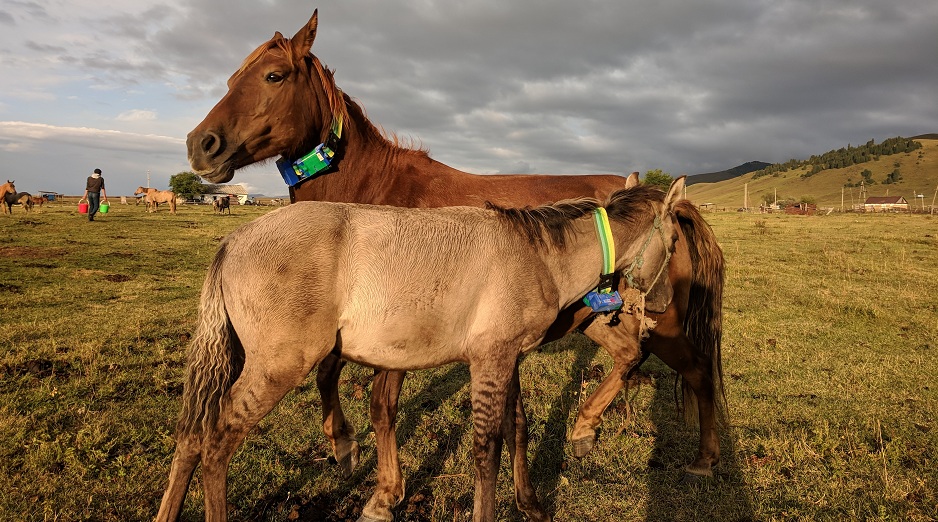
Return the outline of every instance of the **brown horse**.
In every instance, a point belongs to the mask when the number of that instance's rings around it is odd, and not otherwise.
[[[215,184],[230,181],[238,168],[281,155],[292,162],[323,143],[337,146],[330,168],[289,188],[291,199],[354,202],[413,207],[496,204],[517,207],[579,196],[600,197],[626,185],[626,179],[611,175],[555,176],[531,175],[471,175],[431,159],[426,152],[401,147],[397,139],[387,137],[365,115],[363,109],[335,86],[333,75],[311,52],[318,25],[317,13],[291,40],[278,33],[248,56],[228,81],[229,91],[187,138],[189,158],[193,170]],[[721,352],[723,257],[712,231],[692,204],[680,201],[675,212],[680,224],[677,247],[667,272],[675,293],[673,305],[652,315],[659,325],[641,346],[646,355],[652,352],[681,375],[685,413],[696,411],[700,427],[700,449],[687,470],[690,476],[708,476],[719,459],[716,410],[723,407]],[[637,327],[626,321],[612,325],[578,302],[563,311],[544,340],[554,340],[578,328],[610,352],[616,365],[594,394],[581,407],[572,436],[576,456],[585,455],[593,445],[602,413],[624,384],[622,378],[639,364],[629,356]],[[378,372],[372,394],[372,421],[376,432],[379,455],[378,496],[398,500],[404,495],[397,464],[393,426],[397,398],[403,378],[403,372]],[[330,356],[319,366],[318,385],[323,398],[324,431],[346,473],[356,464],[359,452],[353,429],[346,421],[339,402],[337,382],[343,362]],[[339,120],[343,123],[339,137],[331,129]],[[620,290],[629,282],[622,280]]]
[[[308,201],[276,210],[234,231],[221,244],[202,288],[199,323],[192,343],[169,483],[156,519],[177,519],[194,469],[201,461],[206,520],[227,519],[226,480],[228,463],[248,432],[327,355],[336,351],[346,359],[377,368],[409,370],[460,362],[469,364],[474,431],[473,452],[476,467],[474,520],[495,521],[495,487],[503,439],[509,444],[518,506],[531,520],[550,521],[535,495],[527,470],[527,428],[518,381],[518,356],[538,346],[559,313],[600,284],[607,257],[610,270],[626,270],[641,293],[660,286],[661,305],[666,307],[672,294],[667,276],[662,278],[677,235],[673,211],[685,183],[681,177],[665,197],[658,189],[639,187],[617,191],[603,205],[586,197],[528,210],[463,207],[420,209]]]
[[[31,196],[30,200],[33,206],[38,206],[41,210],[44,204],[49,201],[48,196],[44,195],[39,196]]]
[[[134,194],[135,196],[143,194],[146,199],[148,212],[156,212],[159,203],[169,203],[171,213],[176,215],[176,196],[175,192],[167,190],[158,190],[154,188],[141,187],[137,188]]]
[[[17,192],[13,181],[7,180],[7,182],[0,186],[0,204],[2,204],[4,214],[12,214],[12,205],[15,201]],[[14,199],[14,202],[9,201],[10,197]]]

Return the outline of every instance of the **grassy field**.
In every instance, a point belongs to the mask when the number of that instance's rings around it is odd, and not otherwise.
[[[706,213],[722,244],[728,262],[723,346],[730,419],[722,437],[723,459],[712,482],[682,485],[682,469],[696,451],[696,429],[684,426],[673,405],[673,374],[653,358],[644,367],[639,386],[612,404],[597,448],[583,460],[572,458],[567,441],[581,393],[593,391],[611,360],[582,336],[571,336],[527,357],[521,368],[530,423],[533,478],[540,497],[558,520],[938,520],[938,217],[899,215],[763,216],[731,213]],[[181,206],[178,215],[146,214],[141,207],[114,205],[110,213],[89,224],[70,203],[0,219],[0,520],[124,521],[149,520],[155,515],[169,469],[188,339],[194,325],[198,294],[207,264],[221,237],[269,208],[234,206],[232,216],[214,216],[208,206]],[[371,370],[349,367],[341,388],[363,445],[362,466],[348,481],[340,477],[319,427],[319,402],[312,377],[284,400],[250,436],[231,464],[228,489],[232,520],[355,520],[375,481],[374,439],[366,419]],[[397,513],[398,520],[468,520],[473,499],[467,368],[456,365],[412,374],[405,385],[399,429],[408,493]],[[517,520],[505,454],[498,493],[500,520]],[[198,471],[182,518],[199,520],[202,500]]]

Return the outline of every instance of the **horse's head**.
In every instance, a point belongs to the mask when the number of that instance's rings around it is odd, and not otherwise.
[[[344,114],[344,104],[341,93],[335,87],[332,75],[311,52],[318,25],[318,13],[314,12],[309,22],[290,39],[284,38],[279,32],[249,55],[228,81],[228,92],[187,137],[188,158],[193,171],[214,183],[229,182],[238,168],[280,155],[293,158],[306,153],[327,137],[335,111]]]
[[[141,186],[135,190],[134,195],[135,196],[142,194],[145,194],[147,191],[147,189]]]
[[[674,207],[680,201],[686,178],[682,176],[674,181],[666,195],[657,189],[645,186],[638,186],[619,191],[611,195],[606,207],[611,221],[634,231],[626,236],[636,238],[617,249],[617,268],[628,285],[646,294],[645,306],[648,311],[660,313],[665,311],[673,296],[673,291],[668,274],[668,264],[675,247],[678,223],[674,217]]]
[[[8,181],[0,187],[0,190],[2,190],[2,195],[11,194],[16,194],[16,189],[14,185],[14,181]]]

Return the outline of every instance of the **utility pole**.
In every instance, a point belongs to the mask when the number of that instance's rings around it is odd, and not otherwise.
[[[935,194],[934,194],[932,203],[931,205],[930,214],[934,214],[935,210],[935,200],[937,196],[938,198],[938,186],[936,186]]]
[[[748,183],[745,183],[744,188],[744,208],[747,213],[749,209],[748,198]]]
[[[147,172],[147,188],[150,188],[150,169],[148,169]]]
[[[842,185],[842,189],[841,208],[841,212],[845,211],[844,210],[844,197],[845,193],[844,188]]]

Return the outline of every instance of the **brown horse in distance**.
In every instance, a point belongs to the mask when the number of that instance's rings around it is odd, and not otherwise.
[[[0,186],[0,203],[2,205],[4,214],[12,214],[12,204],[7,202],[8,197],[15,197],[17,193],[15,186],[14,181],[7,180],[7,182]]]
[[[159,190],[154,188],[150,188],[139,186],[134,193],[134,197],[143,194],[146,199],[147,205],[147,212],[156,212],[159,203],[169,203],[171,214],[176,214],[176,196],[175,192],[167,190]]]
[[[290,188],[293,201],[337,201],[415,207],[494,204],[513,208],[580,196],[601,197],[626,185],[626,179],[612,175],[555,176],[541,175],[471,175],[434,160],[424,151],[405,148],[373,125],[360,106],[336,87],[332,73],[310,52],[319,25],[317,14],[290,40],[278,33],[248,56],[228,82],[229,92],[188,136],[189,161],[194,171],[214,183],[230,182],[236,169],[280,155],[293,161],[328,140],[332,123],[340,119],[344,126],[331,169]],[[723,406],[721,354],[723,257],[713,233],[692,203],[680,202],[674,212],[680,224],[676,248],[667,272],[675,293],[673,305],[652,315],[658,325],[641,347],[644,353],[653,353],[680,373],[686,414],[695,409],[700,426],[700,449],[687,470],[690,475],[711,475],[711,467],[719,461],[717,410]],[[581,407],[572,436],[575,453],[581,457],[592,447],[603,411],[623,386],[623,377],[639,364],[627,355],[637,336],[634,325],[625,320],[616,326],[578,302],[564,310],[545,337],[545,343],[578,328],[610,352],[616,365],[594,394]],[[403,487],[397,467],[394,433],[395,404],[403,378],[403,372],[377,372],[372,393],[372,420],[377,436],[379,460],[377,503],[390,504],[403,497]],[[337,384],[343,361],[328,357],[319,367],[317,383],[323,396],[324,431],[345,471],[350,471],[357,461],[358,445],[340,407]],[[620,281],[620,289],[624,291],[628,281]],[[255,109],[263,103],[265,111]]]

